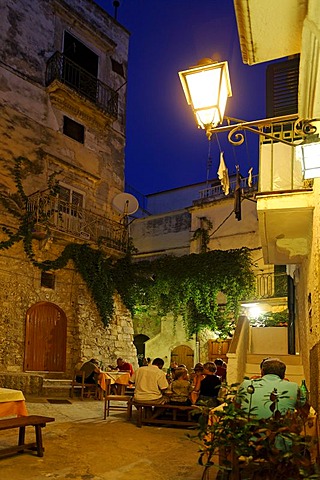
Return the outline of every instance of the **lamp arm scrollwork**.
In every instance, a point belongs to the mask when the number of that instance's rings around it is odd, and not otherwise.
[[[320,120],[319,118],[309,119],[304,119],[298,118],[294,125],[294,132],[298,135],[305,137],[316,134],[317,130],[317,126],[312,123],[317,122],[319,122]]]
[[[219,127],[213,127],[209,125],[206,128],[206,134],[209,140],[211,139],[212,135],[224,132],[228,132],[228,141],[235,146],[243,145],[245,138],[243,131],[248,131],[278,142],[283,143],[291,147],[297,146],[297,143],[286,140],[280,136],[276,136],[262,129],[274,125],[289,122],[294,122],[293,128],[296,135],[303,137],[303,141],[307,136],[314,135],[317,131],[317,126],[313,124],[320,121],[320,119],[301,119],[295,114],[290,115],[279,117],[273,117],[260,120],[245,122],[240,120],[237,124],[231,122],[237,119],[232,119],[228,117],[224,118],[227,124]]]
[[[285,144],[291,147],[295,145],[293,143],[281,138],[279,138],[271,134],[267,133],[263,131],[259,128],[253,128],[252,126],[243,125],[234,128],[229,132],[228,136],[228,140],[231,144],[235,146],[239,146],[242,145],[245,139],[245,135],[243,133],[239,133],[239,130],[244,130],[261,135],[265,137],[276,141],[280,141]]]

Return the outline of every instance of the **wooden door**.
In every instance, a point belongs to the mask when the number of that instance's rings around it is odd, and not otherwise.
[[[227,356],[231,341],[231,339],[227,339],[229,340],[218,341],[210,340],[208,342],[208,357],[209,361],[213,361],[218,358],[220,358],[226,362],[228,361]]]
[[[25,371],[65,372],[66,367],[66,346],[67,320],[63,311],[57,305],[47,302],[39,302],[31,307],[27,312],[26,319],[25,366],[24,367]]]
[[[172,350],[171,355],[171,361],[175,361],[178,365],[182,364],[186,365],[187,368],[190,372],[193,368],[194,358],[194,353],[192,349],[188,346],[184,345],[180,345]]]

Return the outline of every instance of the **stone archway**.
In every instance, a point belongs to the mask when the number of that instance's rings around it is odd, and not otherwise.
[[[30,371],[53,372],[64,372],[66,369],[66,347],[67,325],[67,319],[65,314],[61,308],[54,304],[49,302],[39,302],[29,308],[26,315],[26,334],[24,371]]]

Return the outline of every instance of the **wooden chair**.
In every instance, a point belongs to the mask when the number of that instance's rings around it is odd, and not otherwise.
[[[110,414],[110,410],[127,411],[127,419],[131,418],[132,410],[132,395],[119,395],[111,394],[111,380],[106,378],[106,389],[104,397],[104,420]],[[111,402],[122,402],[121,404],[117,403],[112,405]],[[125,402],[125,405],[122,403]]]
[[[99,392],[98,385],[89,383],[85,383],[85,372],[80,370],[75,370],[74,373],[71,385],[71,389],[70,396],[73,399],[75,390],[77,390],[81,389],[80,397],[82,401],[85,397],[91,398],[89,397],[93,396],[96,398],[99,398]],[[77,377],[81,377],[81,382],[77,381]]]

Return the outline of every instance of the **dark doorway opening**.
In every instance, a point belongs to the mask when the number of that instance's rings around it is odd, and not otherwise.
[[[138,362],[139,366],[142,366],[143,359],[145,356],[145,342],[150,339],[149,338],[148,336],[141,334],[139,334],[134,337],[134,341],[133,342],[136,348],[137,352]]]

